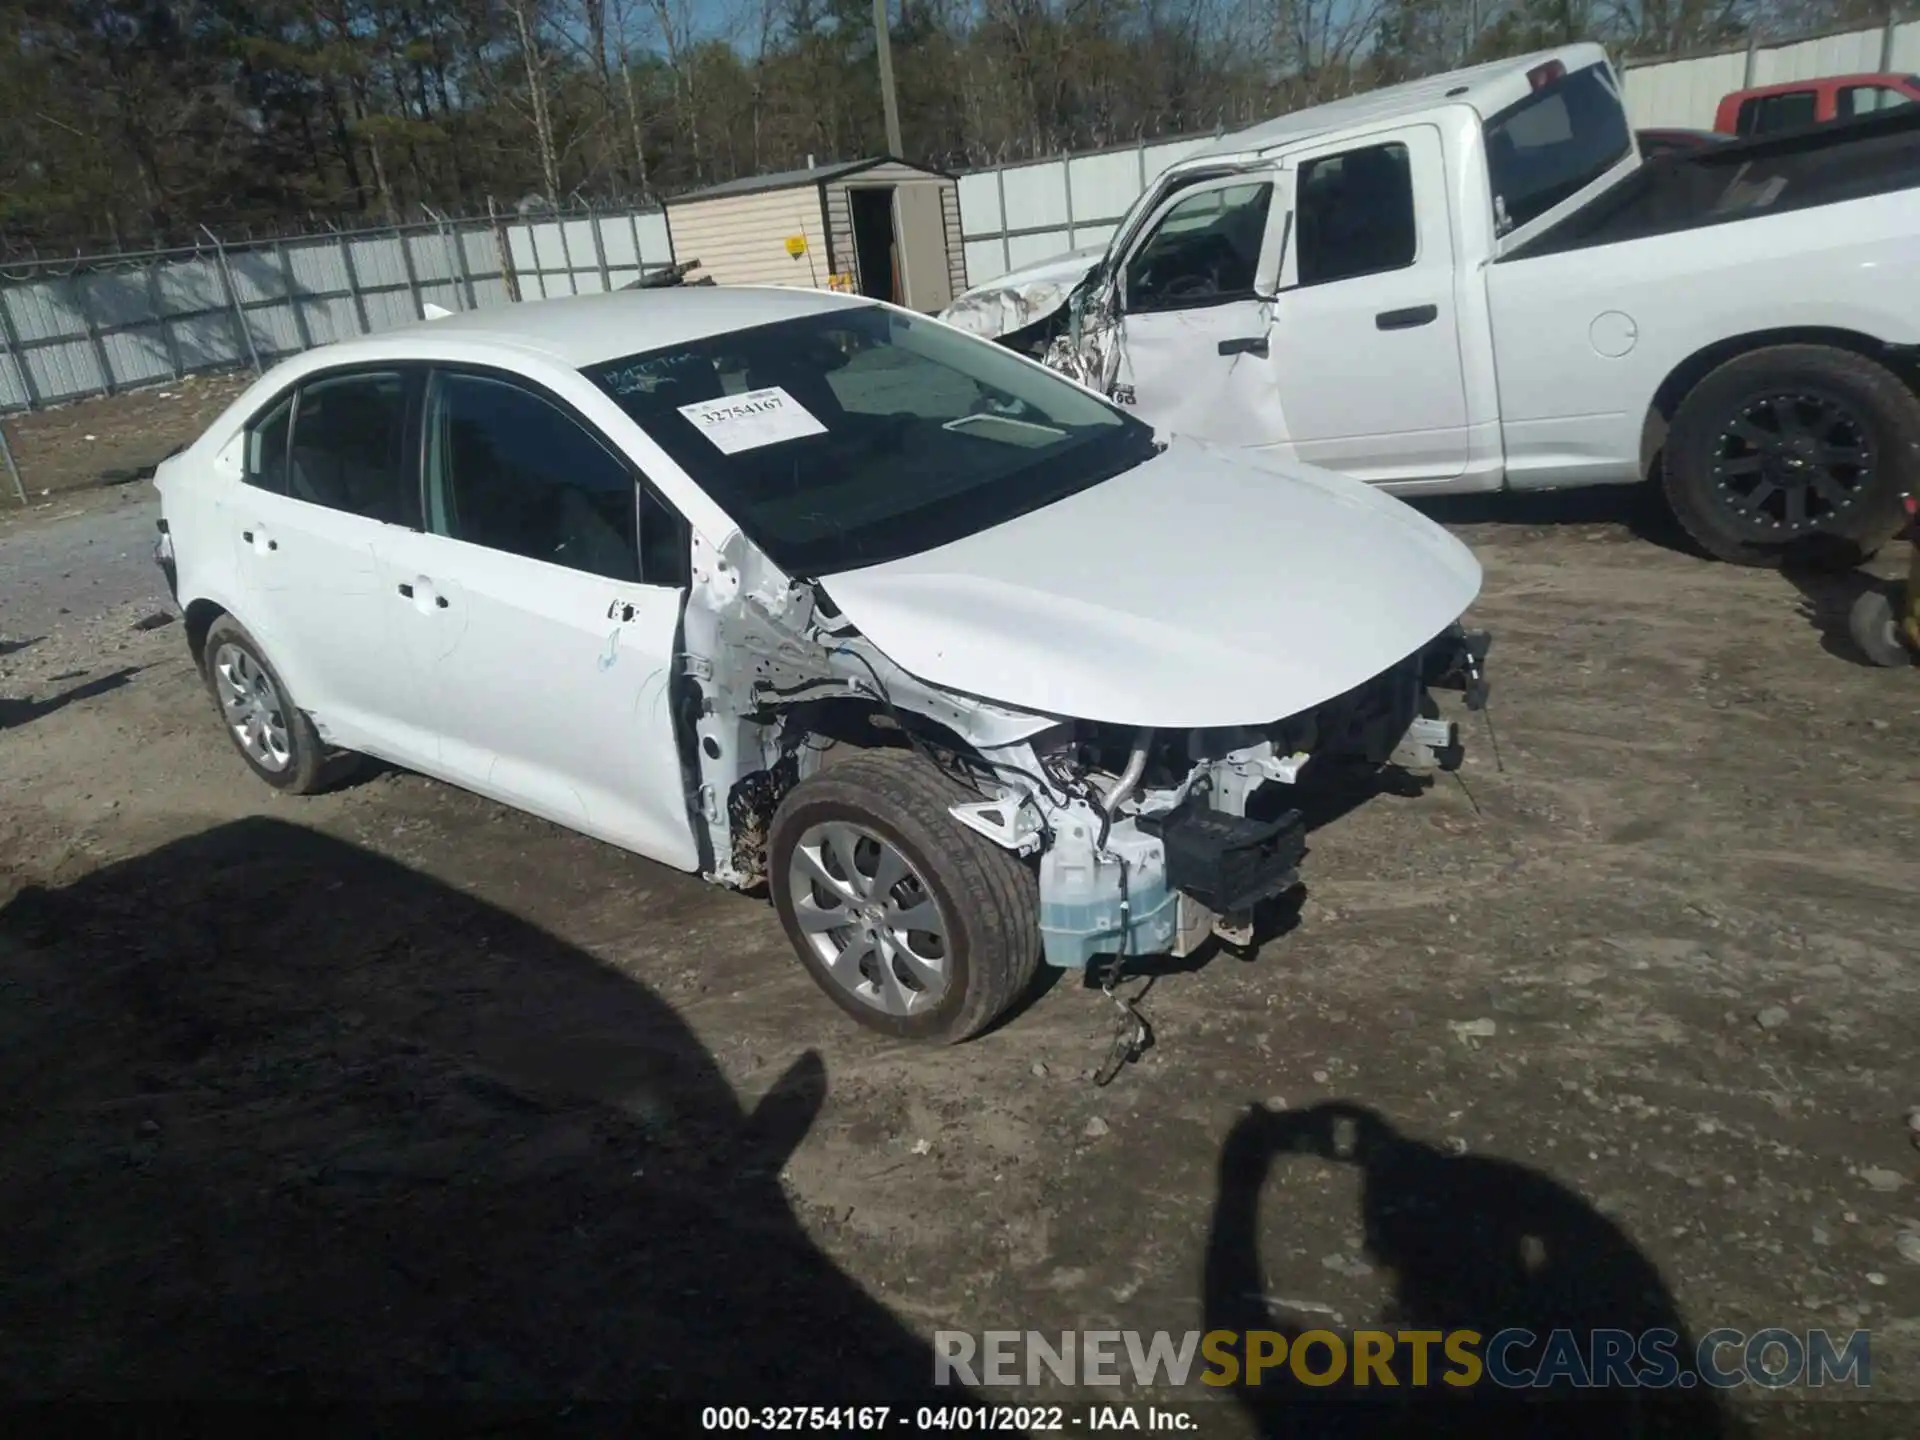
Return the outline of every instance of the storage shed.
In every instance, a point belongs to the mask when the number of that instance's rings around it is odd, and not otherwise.
[[[699,261],[698,272],[721,284],[773,284],[852,291],[932,314],[967,288],[956,177],[887,156],[739,179],[671,199],[664,205],[674,261]]]

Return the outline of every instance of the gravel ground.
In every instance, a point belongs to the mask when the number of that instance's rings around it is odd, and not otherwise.
[[[1864,668],[1837,637],[1855,581],[1808,586],[1701,562],[1636,535],[1614,499],[1445,510],[1485,560],[1500,761],[1476,721],[1463,782],[1369,802],[1316,829],[1298,918],[1248,960],[1225,955],[1159,978],[1141,1003],[1155,1043],[1105,1089],[1088,1077],[1112,1044],[1114,1006],[1067,978],[976,1044],[933,1052],[868,1039],[810,988],[768,908],[417,776],[387,772],[328,797],[287,800],[252,782],[220,731],[175,624],[137,629],[155,608],[138,503],[8,536],[0,556],[0,1076],[0,1220],[10,1237],[0,1317],[0,1388],[14,1395],[665,1397],[698,1402],[925,1401],[933,1330],[1546,1324],[1872,1330],[1874,1404],[1755,1389],[1576,1424],[1437,1407],[1312,1414],[1298,1433],[1912,1435],[1920,1409],[1920,1165],[1903,1117],[1920,1099],[1920,959],[1912,916],[1920,841],[1920,675]],[[1287,1417],[1246,1396],[1199,1406],[1207,1434],[1290,1434]]]

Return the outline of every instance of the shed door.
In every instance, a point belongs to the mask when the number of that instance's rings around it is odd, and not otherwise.
[[[895,229],[907,308],[931,314],[945,308],[953,299],[941,194],[942,188],[938,183],[900,184],[894,190]]]

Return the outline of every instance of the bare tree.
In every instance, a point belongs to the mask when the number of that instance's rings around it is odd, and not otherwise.
[[[533,121],[541,168],[543,191],[550,204],[557,208],[559,202],[560,180],[554,132],[548,101],[545,58],[538,37],[539,18],[533,12],[533,0],[508,0],[526,72]]]

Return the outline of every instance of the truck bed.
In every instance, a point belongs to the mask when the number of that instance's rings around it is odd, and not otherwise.
[[[1634,174],[1529,243],[1502,257],[1502,262],[1593,247],[1875,196],[1920,186],[1920,104],[1806,130],[1716,146],[1691,154],[1644,163]]]

